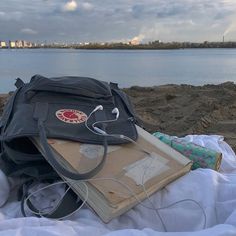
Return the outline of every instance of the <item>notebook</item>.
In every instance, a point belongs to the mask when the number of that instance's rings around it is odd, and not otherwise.
[[[117,146],[108,146],[108,152],[106,162],[102,170],[90,180],[83,181],[76,181],[70,180],[61,175],[78,195],[83,199],[87,198],[87,204],[104,222],[108,222],[112,219],[126,212],[149,196],[186,173],[191,169],[192,162],[181,154],[173,149],[150,134],[143,129],[137,126],[138,136],[137,145],[130,143]],[[65,140],[53,139],[47,139],[55,158],[59,161],[66,167],[72,171],[79,171],[80,174],[88,171],[95,167],[100,161],[103,155],[103,146],[87,144]],[[42,148],[36,138],[34,142],[40,151],[44,154]]]

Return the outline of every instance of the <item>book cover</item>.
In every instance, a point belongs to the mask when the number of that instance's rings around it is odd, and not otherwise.
[[[87,203],[100,217],[104,222],[108,222],[115,217],[118,216],[132,208],[132,207],[169,183],[188,172],[191,168],[192,162],[181,154],[159,140],[141,128],[137,126],[138,136],[137,145],[132,143],[120,145],[109,146],[105,165],[101,171],[91,179],[85,181],[88,188],[88,194],[86,191],[85,185],[80,183],[83,181],[74,181],[62,176],[61,177],[67,180],[75,192],[83,199],[88,195]],[[65,140],[53,139],[49,139],[48,142],[54,154],[54,157],[69,169],[81,173],[89,171],[95,167],[100,161],[103,155],[103,146],[87,144]],[[36,139],[36,144],[42,152],[39,142]]]

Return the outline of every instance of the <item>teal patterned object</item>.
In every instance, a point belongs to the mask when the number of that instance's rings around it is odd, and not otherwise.
[[[188,158],[193,161],[192,170],[199,168],[209,168],[218,171],[220,167],[222,156],[222,154],[213,150],[209,149],[193,143],[185,141],[179,138],[167,135],[160,132],[155,132],[153,135],[163,142],[170,146]]]

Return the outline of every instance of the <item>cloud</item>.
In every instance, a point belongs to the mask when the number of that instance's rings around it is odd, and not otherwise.
[[[139,35],[134,37],[130,40],[128,40],[132,42],[135,41],[139,43],[142,42],[143,39],[145,39],[145,35],[141,34],[139,34]]]
[[[74,0],[72,0],[68,2],[62,7],[63,11],[75,11],[77,8],[77,2]]]
[[[87,2],[83,2],[82,4],[81,2],[81,5],[83,9],[88,11],[93,9],[94,7],[91,3]]]
[[[21,32],[25,34],[34,35],[38,33],[38,32],[32,29],[28,28],[24,28],[20,30],[22,31]]]
[[[21,19],[23,14],[21,13],[23,12],[18,11],[8,12],[0,11],[0,19],[5,21],[9,21],[12,20],[17,21]]]
[[[6,13],[2,11],[0,11],[0,17],[2,18],[6,16]]]
[[[231,22],[226,29],[223,34],[224,36],[228,35],[228,34],[236,31],[236,25],[235,20]]]
[[[37,40],[58,41],[66,41],[70,42],[75,40],[79,42],[88,41],[94,42],[99,41],[110,41],[116,39],[150,41],[159,39],[163,41],[179,40],[200,41],[213,39],[217,39],[225,32],[228,38],[236,40],[236,27],[234,23],[236,19],[236,0],[131,0],[118,0],[114,1],[108,0],[38,0],[31,1],[23,0],[1,0],[0,15],[0,21],[1,37],[8,39],[13,38],[19,38],[23,36],[35,41],[37,33]],[[64,31],[64,35],[59,33]]]
[[[155,39],[159,39],[160,34],[159,36],[160,25],[157,23],[155,24],[151,27],[146,27],[146,26],[142,28],[139,34],[139,35],[136,36],[132,39],[136,39],[135,38],[139,41],[142,42]]]
[[[142,14],[143,16],[145,9],[144,11],[145,7],[143,5],[139,4],[135,5],[132,7],[132,14],[134,18],[138,18],[142,17]]]

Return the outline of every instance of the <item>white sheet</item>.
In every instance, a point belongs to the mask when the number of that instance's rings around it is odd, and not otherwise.
[[[14,197],[14,184],[11,184],[11,193],[9,201],[0,210],[0,235],[25,235],[23,236],[42,235],[46,236],[53,235],[87,235],[91,236],[104,235],[114,236],[135,235],[145,236],[149,235],[154,236],[180,236],[190,235],[199,236],[212,235],[216,236],[227,235],[236,235],[236,157],[232,149],[223,141],[223,137],[215,135],[211,136],[203,135],[188,135],[185,139],[219,151],[223,153],[223,157],[221,169],[221,174],[209,169],[198,169],[191,172],[172,183],[162,190],[153,195],[150,199],[156,207],[163,207],[175,202],[185,199],[192,199],[198,202],[203,208],[206,215],[206,227],[204,230],[204,215],[201,209],[196,203],[189,201],[182,202],[168,208],[159,211],[166,228],[168,232],[164,232],[163,226],[155,211],[145,208],[140,204],[125,214],[107,224],[102,223],[97,216],[92,213],[89,209],[85,207],[66,220],[58,221],[34,217],[22,218],[20,211],[20,203],[12,200]],[[4,192],[7,189],[5,176],[0,175],[0,186],[5,186],[5,190],[1,187],[0,191],[0,201],[4,202]],[[39,195],[42,202],[46,201],[45,196]],[[145,200],[143,204],[150,206],[149,200]],[[55,193],[49,199],[53,200]]]

